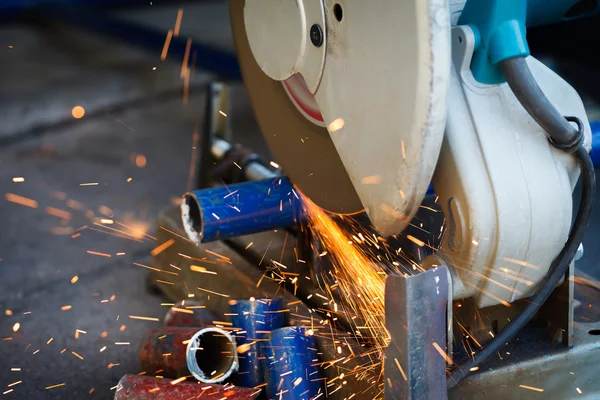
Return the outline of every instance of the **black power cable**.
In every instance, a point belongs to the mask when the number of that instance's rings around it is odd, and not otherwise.
[[[543,93],[537,84],[530,71],[524,58],[520,57],[503,61],[500,65],[509,85],[520,102],[529,113],[549,134],[549,141],[556,147],[573,154],[579,164],[582,182],[582,197],[573,226],[565,245],[559,254],[552,263],[547,274],[543,279],[534,295],[522,312],[515,318],[480,352],[453,372],[447,378],[447,386],[450,390],[469,374],[471,369],[478,366],[498,351],[509,341],[528,323],[549,297],[566,273],[582,240],[590,219],[596,188],[595,172],[590,156],[583,146],[583,124],[578,119],[571,117],[566,118],[561,115]],[[568,121],[577,122],[578,129],[574,128]]]
[[[526,60],[521,57],[506,60],[500,63],[500,67],[506,80],[514,94],[525,109],[548,134],[553,144],[565,145],[574,141],[580,137],[576,129],[558,112],[554,106],[542,91],[532,74],[527,64]]]

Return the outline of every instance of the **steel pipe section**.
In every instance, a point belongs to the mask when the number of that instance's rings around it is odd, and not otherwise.
[[[301,215],[301,204],[299,196],[287,178],[280,178],[252,181],[231,185],[198,190],[184,195],[181,207],[182,220],[184,228],[190,240],[196,243],[202,243],[219,240],[287,227],[295,225]]]
[[[270,331],[284,327],[283,299],[250,299],[248,300],[234,300],[230,301],[233,327],[241,329],[235,333],[238,346],[239,369],[236,381],[238,385],[246,387],[257,387],[265,382],[263,367],[261,361],[265,356],[262,352],[259,344],[267,339]]]
[[[267,385],[266,390],[268,399],[288,400],[301,399],[314,399],[320,397],[323,393],[320,382],[319,369],[319,363],[315,338],[305,329],[297,327],[286,327],[272,331],[269,340],[261,344],[262,350],[265,356],[263,361]]]
[[[261,389],[252,389],[239,387],[231,385],[205,384],[200,385],[196,382],[185,380],[181,382],[175,382],[170,379],[160,379],[148,376],[132,375],[123,375],[116,388],[114,400],[158,400],[162,399],[177,400],[214,400],[226,398],[228,400],[249,400],[256,399],[261,392]]]
[[[142,339],[138,354],[141,368],[149,374],[155,374],[160,371],[160,375],[169,378],[177,378],[192,375],[202,383],[219,383],[225,381],[234,372],[238,370],[237,351],[235,340],[231,334],[219,328],[204,328],[200,330],[196,328],[177,328],[167,327],[149,331]]]
[[[235,340],[231,334],[219,328],[204,328],[195,334],[188,343],[186,351],[186,363],[189,370],[193,376],[201,382],[208,383],[217,383],[222,382],[229,378],[234,372],[238,370],[238,363],[237,348]]]
[[[248,180],[253,181],[267,179],[273,179],[281,175],[273,171],[258,161],[255,160],[261,157],[250,152],[248,162],[244,163],[240,166],[242,175]],[[211,155],[217,160],[222,160],[227,156],[229,152],[233,150],[233,146],[227,141],[220,139],[215,139],[211,147]]]

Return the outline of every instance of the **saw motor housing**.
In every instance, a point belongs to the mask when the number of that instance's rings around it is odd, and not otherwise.
[[[564,245],[570,229],[572,214],[572,193],[579,176],[579,169],[573,157],[551,145],[545,132],[522,107],[507,84],[486,85],[476,81],[470,67],[476,39],[470,26],[457,26],[452,31],[453,61],[449,94],[449,106],[445,135],[436,170],[432,182],[446,220],[446,231],[440,253],[424,262],[426,266],[448,265],[452,274],[453,294],[454,299],[472,297],[480,308],[498,304],[507,304],[531,295]],[[579,117],[584,125],[584,145],[589,150],[591,146],[591,132],[582,101],[576,91],[559,76],[530,55],[526,62],[544,93],[563,115]]]
[[[274,155],[296,186],[319,205],[339,213],[357,212],[363,207],[382,236],[402,233],[421,203],[431,179],[446,220],[446,232],[440,251],[423,262],[424,267],[447,265],[451,271],[454,299],[472,297],[479,307],[506,304],[531,296],[565,243],[571,225],[572,193],[580,172],[571,156],[549,145],[547,134],[519,103],[507,83],[481,83],[474,76],[471,63],[482,40],[470,25],[458,25],[465,0],[390,0],[374,2],[359,0],[284,0],[275,3],[258,0],[230,0],[230,11],[241,68],[260,126]],[[562,114],[579,118],[583,122],[586,149],[591,146],[591,129],[580,97],[569,84],[530,55],[526,62],[544,93]],[[555,11],[557,15],[572,6],[573,1],[562,1]],[[527,5],[534,11],[544,5],[534,0]]]

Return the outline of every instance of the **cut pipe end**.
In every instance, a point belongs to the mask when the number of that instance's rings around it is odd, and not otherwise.
[[[202,211],[197,199],[192,193],[186,193],[183,197],[181,208],[181,216],[184,229],[189,239],[198,245],[201,241],[203,236],[203,224]]]
[[[199,331],[192,337],[188,343],[186,353],[186,361],[188,369],[197,380],[204,383],[219,383],[225,380],[238,370],[238,365],[237,347],[236,342],[233,336],[224,330],[217,328],[206,328]]]

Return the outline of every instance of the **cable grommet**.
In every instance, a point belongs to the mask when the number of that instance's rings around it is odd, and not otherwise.
[[[565,119],[569,122],[573,122],[577,124],[578,130],[576,137],[570,142],[563,144],[556,143],[551,137],[548,138],[549,142],[556,148],[569,153],[574,153],[579,147],[583,145],[584,139],[584,125],[582,121],[578,117],[572,116],[566,116]]]

